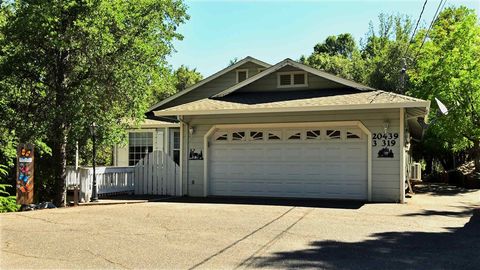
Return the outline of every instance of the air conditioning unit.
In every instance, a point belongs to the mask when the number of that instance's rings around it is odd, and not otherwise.
[[[410,179],[415,180],[421,180],[422,176],[421,168],[421,164],[419,163],[413,163],[411,166],[411,168]]]

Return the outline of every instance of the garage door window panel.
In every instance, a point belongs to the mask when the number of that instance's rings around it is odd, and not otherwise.
[[[362,134],[360,130],[347,130],[346,135],[346,139],[349,140],[360,139],[362,138]]]
[[[336,139],[341,139],[341,132],[340,130],[328,129],[327,128],[326,135],[328,139],[329,139],[338,140]]]
[[[321,139],[321,130],[317,129],[313,129],[315,130],[307,130],[306,133],[306,139],[308,140]]]
[[[263,141],[264,137],[264,132],[262,131],[251,131],[249,132],[250,136],[250,140],[255,141]]]
[[[282,140],[282,131],[271,131],[267,132],[268,134],[267,140],[268,139],[270,141],[278,141]]]
[[[246,139],[245,135],[245,131],[238,131],[236,132],[232,132],[232,141],[245,141]]]
[[[228,141],[228,133],[226,132],[217,132],[214,136],[214,140],[217,141]]]
[[[287,131],[287,140],[301,140],[302,138],[302,131]]]

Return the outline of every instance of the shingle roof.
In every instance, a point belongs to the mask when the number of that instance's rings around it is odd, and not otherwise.
[[[349,89],[335,89],[327,90],[323,89],[321,90],[291,91],[263,92],[238,92],[219,98],[207,98],[180,105],[155,112],[155,115],[184,115],[207,114],[262,112],[292,111],[337,110],[354,109],[416,107],[428,107],[430,102],[411,97],[378,90],[374,91],[361,91]]]

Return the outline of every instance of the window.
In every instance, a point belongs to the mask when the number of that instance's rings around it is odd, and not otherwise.
[[[348,130],[347,133],[346,138],[349,139],[358,139],[362,138],[360,136],[360,132],[357,130]]]
[[[136,164],[148,154],[148,153],[153,152],[153,132],[129,132],[129,142],[128,140],[129,147],[128,149],[129,153],[129,166],[133,166]]]
[[[245,139],[245,132],[241,131],[242,132],[233,132],[232,135],[232,141],[244,141]]]
[[[228,139],[228,134],[223,132],[223,133],[216,134],[215,139],[217,141],[227,141]]]
[[[248,77],[248,69],[241,69],[236,71],[236,82],[238,83],[243,81],[247,79]]]
[[[281,140],[281,131],[271,131],[269,132],[268,133],[268,140]]]
[[[257,141],[258,140],[263,140],[263,132],[252,131],[251,130],[250,135],[251,140]]]
[[[301,132],[299,131],[289,131],[286,136],[288,140],[301,140]]]
[[[172,153],[173,159],[176,164],[179,164],[180,158],[180,133],[178,130],[174,130],[176,131],[173,131],[173,138]]]
[[[341,132],[338,130],[327,130],[327,133],[326,134],[329,139],[341,139]]]
[[[321,137],[321,131],[319,130],[308,130],[306,133],[306,138],[307,140],[312,139],[320,139]]]
[[[308,86],[307,79],[307,73],[305,72],[301,72],[295,71],[297,72],[279,72],[278,75],[278,88],[295,87],[304,87]]]

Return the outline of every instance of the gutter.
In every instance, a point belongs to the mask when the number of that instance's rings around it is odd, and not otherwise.
[[[230,114],[264,113],[300,112],[325,111],[356,110],[381,109],[410,108],[427,108],[427,111],[430,105],[429,100],[423,102],[393,103],[371,104],[345,105],[310,106],[300,107],[267,108],[255,108],[233,109],[217,109],[201,110],[165,111],[155,111],[153,112],[155,116],[184,115],[207,115]]]

